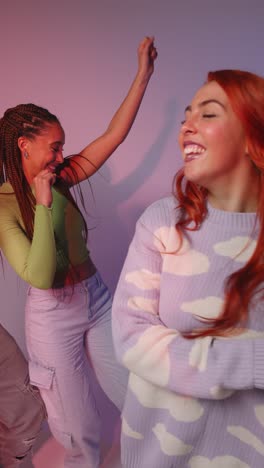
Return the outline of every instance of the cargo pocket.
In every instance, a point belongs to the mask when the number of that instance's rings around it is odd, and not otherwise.
[[[29,361],[29,371],[30,381],[31,385],[38,387],[40,389],[44,389],[48,390],[51,388],[55,372],[55,370],[50,368],[45,367],[36,362],[32,361]]]
[[[46,367],[41,364],[34,361],[29,361],[29,370],[30,382],[32,386],[38,387],[39,390],[45,404],[48,417],[48,422],[51,431],[55,438],[67,449],[72,449],[72,436],[67,430],[67,422],[66,422],[62,404],[57,386],[55,377],[56,373],[56,369]]]

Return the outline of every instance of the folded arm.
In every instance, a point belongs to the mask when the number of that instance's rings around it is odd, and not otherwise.
[[[263,365],[264,339],[254,339],[224,338],[217,339],[213,337],[197,338],[193,340],[184,339],[175,329],[168,329],[162,322],[159,315],[160,282],[162,270],[162,260],[157,241],[150,229],[144,222],[144,216],[138,221],[134,238],[130,246],[128,253],[118,284],[113,303],[113,334],[116,353],[119,361],[135,374],[152,383],[178,393],[199,398],[219,399],[228,396],[232,391],[253,388],[264,388]]]
[[[29,240],[15,215],[13,211],[6,206],[1,208],[0,218],[0,247],[9,264],[22,279],[33,286],[42,289],[47,289],[52,287],[56,266],[56,252],[51,213],[51,211],[48,207],[41,205],[37,205],[35,211],[34,228],[34,232],[32,241]]]

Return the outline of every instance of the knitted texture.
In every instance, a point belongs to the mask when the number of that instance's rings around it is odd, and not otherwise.
[[[113,334],[117,357],[130,371],[128,389],[122,416],[122,463],[125,468],[264,468],[264,396],[262,392],[264,381],[263,367],[264,359],[264,318],[262,302],[256,300],[249,312],[249,319],[235,336],[219,338],[209,337],[190,340],[183,338],[181,334],[208,326],[207,319],[217,317],[221,312],[224,301],[224,284],[229,275],[243,266],[253,253],[258,233],[258,226],[255,213],[237,213],[221,211],[208,206],[208,214],[199,231],[186,231],[181,247],[175,226],[178,215],[174,198],[168,197],[153,203],[143,214],[137,223],[135,233],[118,284],[113,303]]]

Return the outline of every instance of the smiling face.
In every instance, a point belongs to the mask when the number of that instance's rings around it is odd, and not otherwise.
[[[181,128],[179,136],[179,144],[182,152],[184,163],[184,172],[185,176],[188,180],[196,183],[206,188],[210,191],[220,189],[224,191],[232,184],[240,184],[246,174],[252,171],[253,166],[247,154],[246,143],[246,137],[241,123],[232,108],[229,100],[225,92],[215,81],[211,81],[199,89],[194,98],[190,106],[186,107],[186,116]]]
[[[49,124],[42,130],[41,134],[34,137],[34,139],[29,139],[25,137],[20,137],[18,140],[18,145],[21,151],[22,162],[23,170],[28,181],[31,184],[34,177],[42,170],[47,169],[51,172],[55,172],[57,165],[63,162],[63,148],[65,141],[65,137],[63,129],[57,122],[53,124]],[[27,153],[28,157],[25,157],[25,152]]]

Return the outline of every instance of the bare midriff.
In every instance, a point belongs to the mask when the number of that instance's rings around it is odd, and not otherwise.
[[[62,288],[62,287],[79,283],[84,280],[89,278],[95,274],[97,270],[90,257],[86,261],[79,265],[72,266],[65,271],[61,272],[56,272],[52,288]]]

